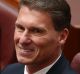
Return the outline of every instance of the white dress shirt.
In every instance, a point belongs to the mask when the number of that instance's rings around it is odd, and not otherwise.
[[[61,56],[61,52],[60,54],[56,60],[50,65],[32,74],[46,74],[53,65],[58,61]],[[24,74],[29,74],[28,71],[27,66],[25,64],[24,70]]]

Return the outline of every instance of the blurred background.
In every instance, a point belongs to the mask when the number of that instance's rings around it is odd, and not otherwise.
[[[16,18],[18,14],[19,0],[0,0],[0,55],[1,57],[0,62],[1,70],[2,70],[9,64],[17,62],[15,54],[13,37],[14,35],[14,25]],[[64,47],[64,54],[71,64],[71,62],[72,60],[75,55],[79,52],[80,52],[80,0],[67,0],[67,1],[69,4],[71,8],[72,18],[71,22],[72,26],[71,27],[70,34]]]

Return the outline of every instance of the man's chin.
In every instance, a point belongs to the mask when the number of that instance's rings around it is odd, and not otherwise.
[[[31,58],[29,59],[21,57],[17,57],[18,62],[26,65],[26,64],[29,65],[27,64],[32,64],[33,63],[35,59]]]

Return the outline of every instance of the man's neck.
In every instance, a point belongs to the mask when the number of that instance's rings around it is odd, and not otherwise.
[[[61,57],[61,52],[57,55],[55,56],[58,56],[54,58],[56,59],[51,58],[50,60],[46,60],[46,62],[45,63],[41,63],[40,65],[39,61],[37,65],[37,63],[35,64],[29,65],[25,65],[27,66],[26,69],[27,70],[29,74],[32,74],[48,66],[55,62],[57,62],[57,61],[59,57],[60,55]]]

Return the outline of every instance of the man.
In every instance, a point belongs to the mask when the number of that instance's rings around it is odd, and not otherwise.
[[[18,64],[14,64],[10,66],[6,69],[4,71],[2,74],[75,74],[73,70],[69,67],[69,65],[67,61],[62,54],[62,47],[64,44],[66,40],[69,33],[70,22],[71,20],[71,15],[69,6],[66,2],[65,0],[21,0],[21,5],[18,17],[15,24],[15,30],[14,39],[16,51],[17,58],[19,63]],[[20,63],[22,64],[19,64]]]
[[[78,73],[76,74],[80,74],[80,52],[76,54],[73,58],[72,62],[71,63],[71,67]]]

